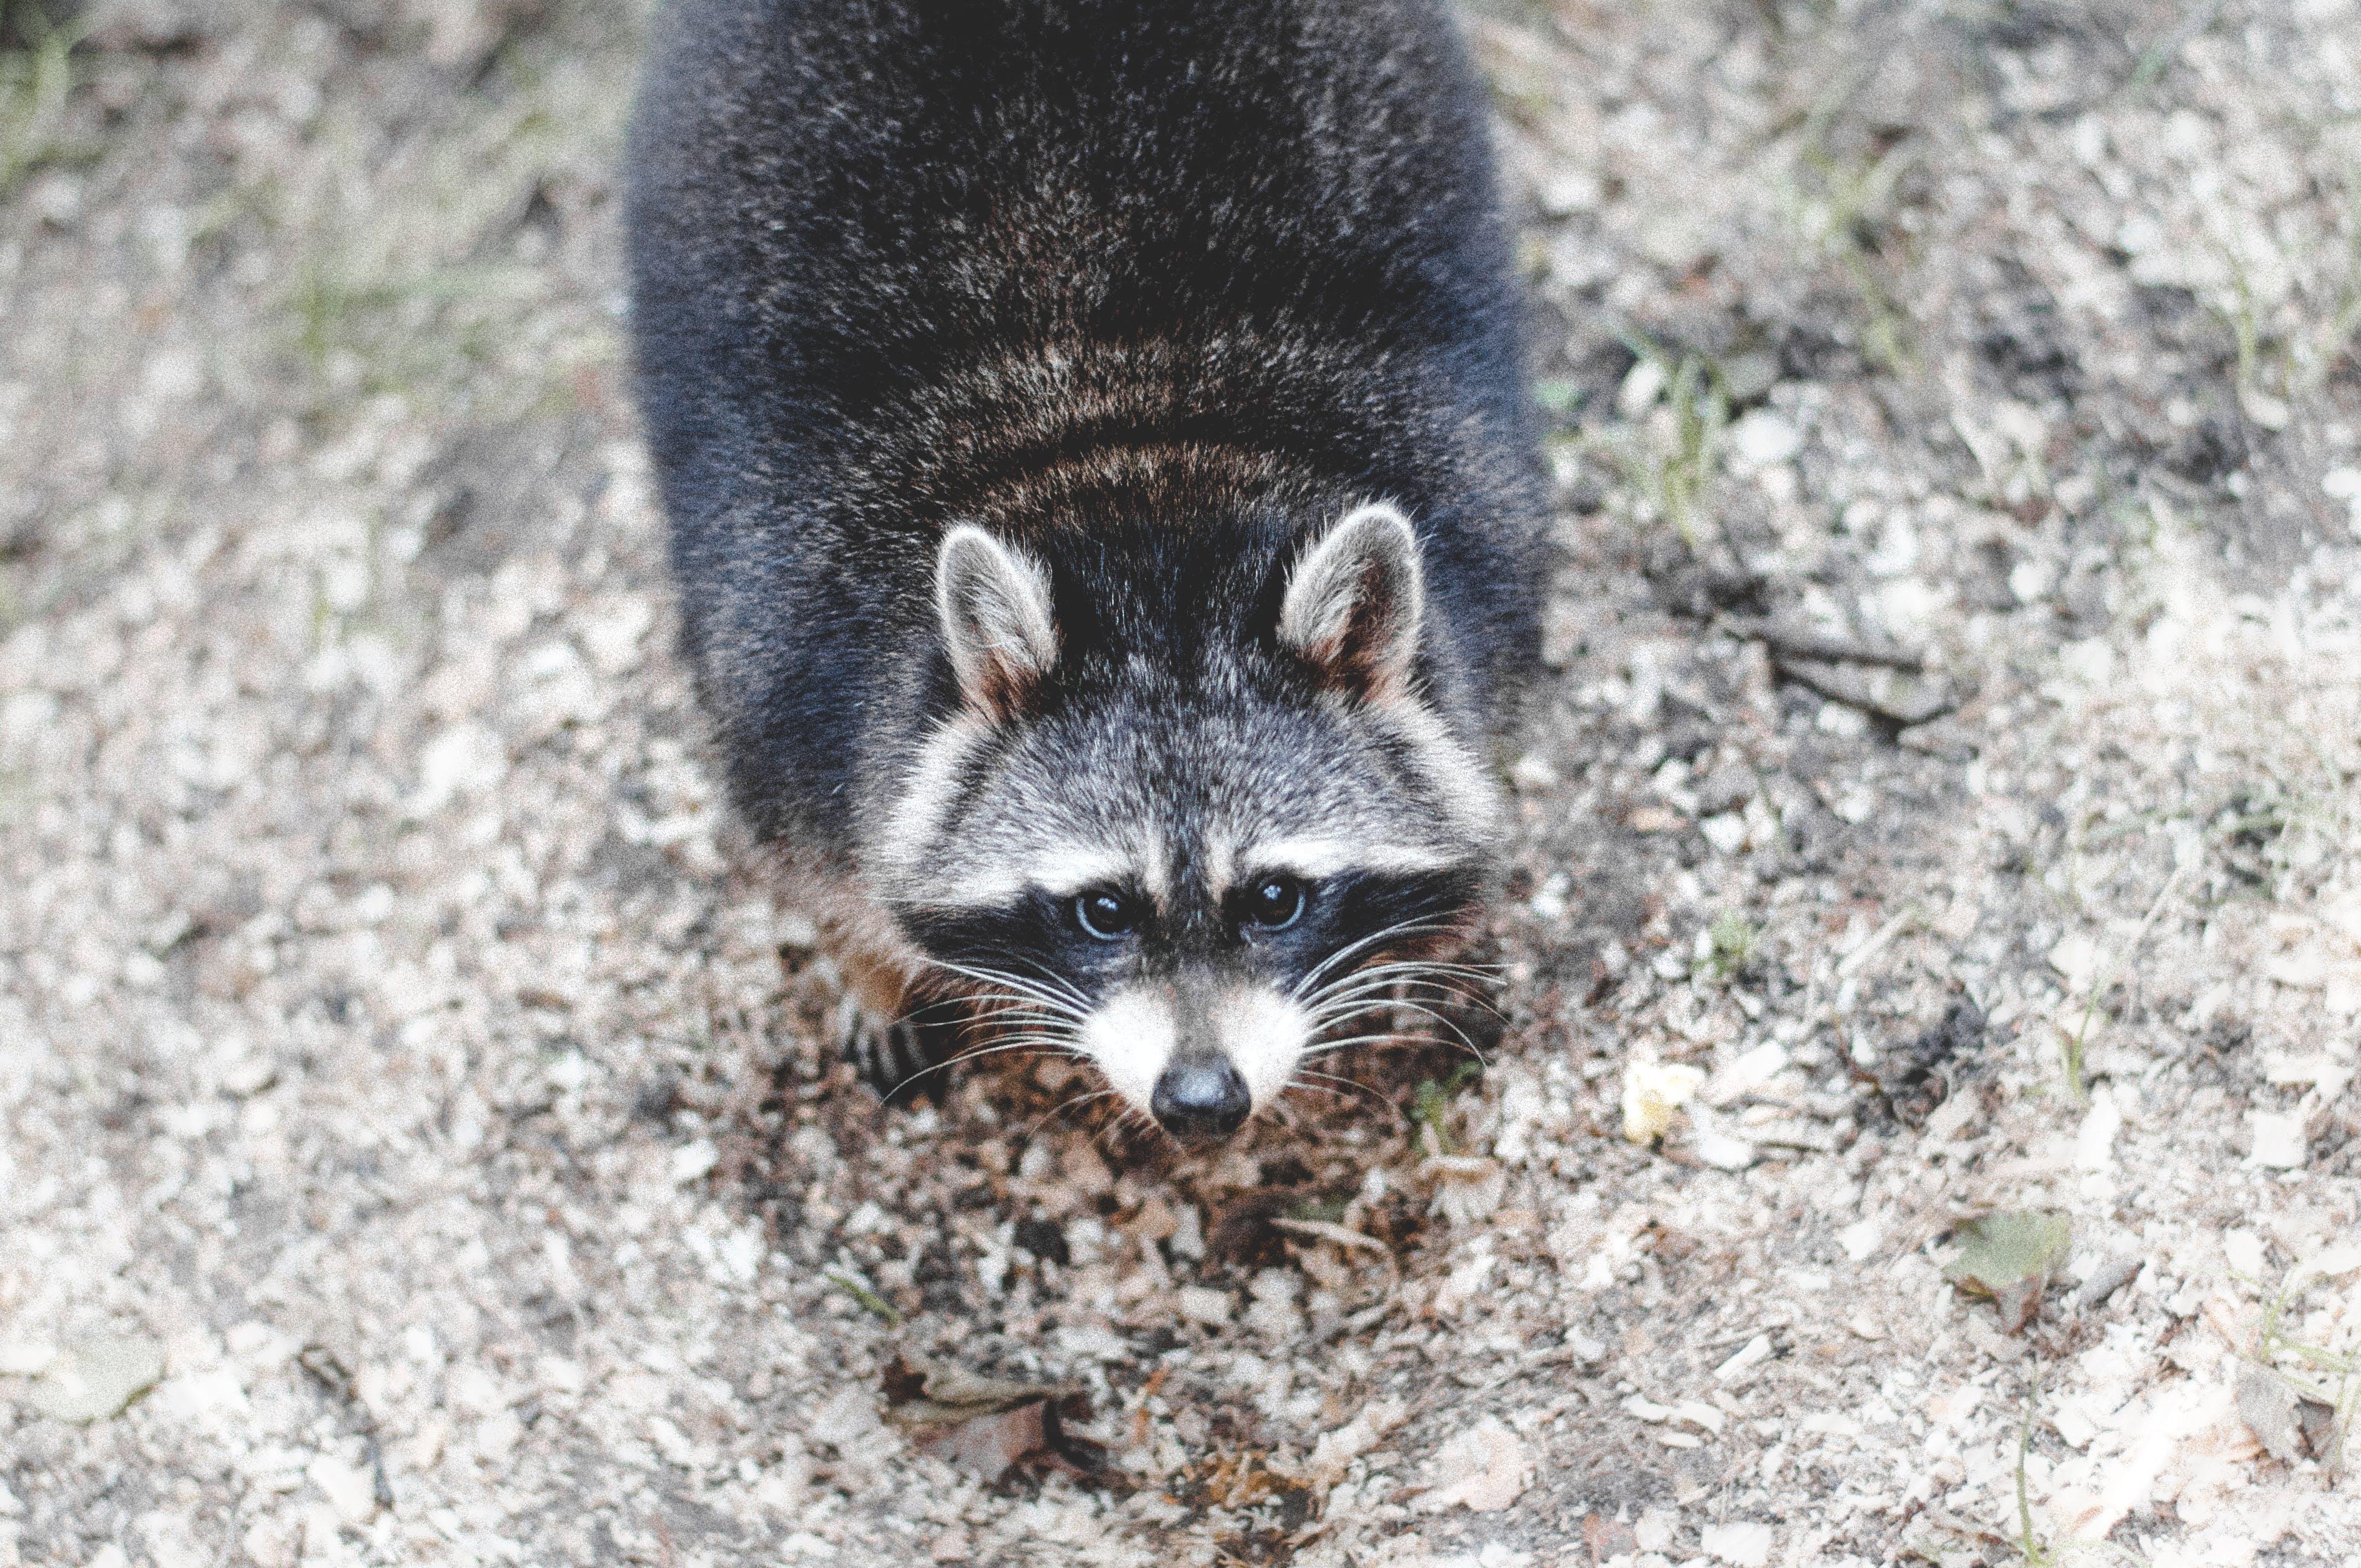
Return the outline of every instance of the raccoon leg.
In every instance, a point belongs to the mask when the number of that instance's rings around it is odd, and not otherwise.
[[[959,1054],[963,1014],[956,1002],[912,982],[908,970],[886,955],[851,947],[838,951],[839,961],[846,974],[846,993],[839,1012],[839,1047],[868,1085],[888,1103],[900,1097],[932,1099],[946,1083],[944,1071]]]
[[[862,1081],[886,1102],[893,1102],[907,1089],[916,1100],[933,1097],[942,1075],[936,1070],[952,1060],[957,1047],[950,1030],[931,1026],[915,1018],[881,1014],[848,993],[840,1006],[838,1021],[839,1046],[844,1058],[854,1066]]]
[[[842,1056],[882,1099],[891,1102],[907,1090],[927,1097],[941,1083],[941,1069],[958,1053],[960,1013],[919,981],[924,961],[903,941],[890,921],[847,880],[814,879],[798,889],[813,907],[824,942],[843,973],[845,993],[838,1014],[838,1044]]]
[[[836,1019],[838,1048],[865,1083],[889,1102],[905,1093],[928,1097],[942,1084],[944,1068],[958,1053],[962,1015],[954,1003],[923,982],[927,962],[905,939],[888,915],[865,894],[857,878],[841,867],[781,851],[774,863],[783,901],[807,913],[818,931],[822,946],[842,972],[844,994]]]

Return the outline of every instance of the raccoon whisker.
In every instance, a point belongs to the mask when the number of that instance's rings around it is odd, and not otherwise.
[[[1306,1061],[1351,1049],[1365,1049],[1374,1051],[1404,1051],[1430,1049],[1439,1042],[1430,1039],[1400,1035],[1374,1035],[1358,1036],[1311,1047],[1302,1053],[1298,1061]]]
[[[1318,1005],[1306,1010],[1314,1025],[1358,1013],[1397,1006],[1419,1012],[1454,1027],[1439,1010],[1440,1006],[1473,1001],[1463,993],[1439,984],[1432,989],[1437,993],[1430,1000],[1422,1000],[1414,982],[1391,982],[1341,992],[1323,999]]]
[[[1074,1039],[1069,1035],[1045,1035],[1038,1030],[1021,1035],[1002,1035],[979,1047],[966,1047],[944,1058],[944,1063],[970,1063],[986,1056],[999,1056],[1005,1051],[1038,1051],[1045,1056],[1069,1056],[1082,1061],[1082,1052],[1074,1048]]]
[[[1397,986],[1339,995],[1325,999],[1319,1006],[1304,1009],[1306,1024],[1311,1033],[1316,1034],[1343,1021],[1356,1017],[1377,1014],[1398,1003],[1410,1004]]]
[[[956,1053],[948,1060],[965,1061],[1011,1051],[1032,1051],[1039,1054],[1062,1055],[1071,1059],[1084,1059],[1070,1039],[1055,1036],[1035,1034],[1015,1036]]]
[[[1118,1092],[1111,1089],[1103,1089],[1086,1094],[1072,1096],[1060,1102],[1036,1120],[1025,1132],[1025,1139],[1028,1142],[1052,1119],[1063,1120],[1067,1113],[1102,1099],[1114,1095]]]
[[[1329,978],[1316,991],[1324,991],[1365,981],[1387,979],[1406,975],[1428,976],[1472,984],[1496,984],[1499,977],[1493,973],[1431,959],[1398,959],[1372,962]]]
[[[1306,1002],[1317,1002],[1334,992],[1357,985],[1384,985],[1396,980],[1424,980],[1436,985],[1457,987],[1472,996],[1479,987],[1490,991],[1502,983],[1499,974],[1462,963],[1446,963],[1436,959],[1383,959],[1330,978],[1306,996]]]
[[[1300,1002],[1331,970],[1359,954],[1369,951],[1387,942],[1401,940],[1414,936],[1448,933],[1458,928],[1455,924],[1414,918],[1383,928],[1340,948],[1316,965],[1299,981],[1290,995]]]
[[[1307,1020],[1309,1035],[1317,1036],[1341,1028],[1359,1026],[1365,1021],[1388,1019],[1392,1004],[1387,997],[1365,999],[1311,1015]]]
[[[1406,959],[1376,964],[1352,971],[1351,979],[1422,978],[1440,982],[1447,981],[1466,987],[1496,988],[1504,982],[1504,978],[1499,971],[1427,960]]]
[[[981,964],[967,964],[928,956],[921,960],[929,967],[980,982],[1045,996],[1060,995],[1061,1000],[1083,1001],[1082,994],[1052,971],[1043,970],[1041,977],[1038,978]]]
[[[1062,1004],[1062,999],[1044,996],[1001,982],[978,980],[928,1005],[936,1007],[960,1007],[1002,1006],[1017,1003],[1044,1007],[1053,1003]]]
[[[989,1031],[1018,1026],[1054,1029],[1069,1029],[1076,1020],[1029,1004],[1011,1003],[986,1011],[981,1011],[970,1015],[969,1024],[981,1030]]]
[[[1467,999],[1452,992],[1422,992],[1389,986],[1384,990],[1333,999],[1319,1008],[1307,1011],[1307,1021],[1314,1033],[1353,1017],[1381,1014],[1391,1007],[1421,1014],[1444,1028],[1460,1033]],[[1495,1011],[1490,1015],[1505,1025],[1505,1018]]]
[[[925,960],[930,966],[994,990],[1005,992],[1079,1022],[1088,1014],[1087,1000],[1077,992],[1063,995],[1025,977],[1000,970],[952,963],[946,960],[931,959]]]
[[[1080,1021],[1018,999],[1001,998],[970,999],[967,1005],[949,1020],[952,1032],[968,1036],[996,1037],[1013,1030],[1071,1034]],[[931,1009],[921,1009],[906,1014],[905,1018],[915,1021],[926,1018]]]
[[[978,997],[970,998],[971,1003],[996,1005],[1020,1005],[1079,1024],[1087,1014],[1087,1011],[1066,1003],[1063,999],[1010,986],[1003,986]]]
[[[1352,970],[1328,981],[1325,977],[1361,956],[1381,948],[1385,943],[1406,940],[1418,936],[1444,933],[1449,927],[1424,922],[1405,922],[1380,930],[1338,949],[1318,963],[1298,981],[1291,994],[1299,999],[1312,992],[1323,983],[1334,984],[1345,978]]]
[[[948,1017],[976,1026],[997,1026],[1008,1021],[1070,1023],[1064,1015],[1051,1012],[1029,999],[1012,995],[955,995],[908,1009],[901,1016],[908,1022],[929,1022]]]
[[[1488,1069],[1490,1064],[1488,1058],[1456,1023],[1442,1013],[1420,1003],[1397,998],[1389,1001],[1385,1005],[1406,1010],[1424,1017],[1444,1029],[1472,1056]]]
[[[1433,957],[1387,961],[1400,961],[1438,970],[1444,970],[1497,979],[1504,972],[1501,965],[1474,961],[1462,957]]]
[[[1300,1069],[1290,1080],[1289,1087],[1307,1089],[1346,1098],[1343,1089],[1353,1090],[1387,1111],[1392,1110],[1391,1103],[1370,1086],[1343,1076]],[[1324,1083],[1341,1085],[1342,1089],[1323,1087]]]
[[[1504,978],[1499,970],[1430,959],[1395,959],[1373,962],[1350,970],[1323,982],[1323,990],[1367,980],[1406,975],[1446,978],[1472,984],[1499,985]]]
[[[1407,1048],[1423,1045],[1428,1042],[1394,1033],[1356,1036],[1322,1043],[1307,1047],[1301,1055],[1298,1060],[1305,1060],[1360,1047]]]
[[[1427,993],[1438,999],[1482,1007],[1497,1015],[1500,1014],[1485,999],[1448,981],[1401,976],[1384,976],[1323,992],[1311,1001],[1306,1009],[1315,1017],[1343,1003],[1353,1003],[1374,995]]]
[[[986,1057],[1015,1051],[1049,1055],[1060,1055],[1078,1061],[1087,1059],[1067,1041],[1049,1036],[1026,1036],[1012,1039],[961,1050],[940,1061],[930,1064],[895,1085],[894,1094],[898,1095],[906,1089],[932,1074]]]
[[[1421,1004],[1394,999],[1381,999],[1367,1003],[1325,1023],[1326,1029],[1345,1026],[1361,1019],[1375,1016],[1392,1009],[1404,1009],[1422,1015],[1449,1032],[1457,1044],[1478,1062],[1488,1069],[1489,1058],[1458,1026],[1444,1015]],[[1400,1031],[1393,1031],[1389,1037],[1400,1037]]]
[[[1067,978],[1039,960],[1022,954],[1007,954],[1010,960],[1023,965],[1026,972],[1013,975],[1007,970],[981,966],[975,971],[1017,989],[1026,989],[1038,994],[1057,996],[1085,1011],[1092,1005],[1091,998]],[[946,960],[930,959],[939,966],[950,967]]]

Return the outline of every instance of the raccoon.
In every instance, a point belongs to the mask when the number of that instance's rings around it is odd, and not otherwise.
[[[885,1093],[965,1050],[1049,1048],[1085,1058],[1124,1103],[1182,1139],[1226,1136],[1298,1080],[1317,1050],[1368,1034],[1478,919],[1504,827],[1494,762],[1535,654],[1542,502],[1536,434],[1521,371],[1520,311],[1478,84],[1436,0],[673,0],[659,22],[630,141],[626,214],[638,395],[667,514],[687,655],[716,729],[733,806],[812,914],[846,974],[848,1047]]]

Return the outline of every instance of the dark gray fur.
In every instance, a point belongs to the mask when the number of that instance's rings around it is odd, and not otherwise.
[[[1052,681],[969,775],[922,862],[948,880],[1013,817],[1154,821],[1185,858],[1213,806],[1300,815],[1383,840],[1446,839],[1395,735],[1358,721],[1271,633],[1288,568],[1328,524],[1371,498],[1396,504],[1419,532],[1428,605],[1417,682],[1427,706],[1473,752],[1488,757],[1534,652],[1540,500],[1508,246],[1495,201],[1481,93],[1439,5],[1415,0],[674,0],[660,23],[630,148],[628,217],[640,397],[669,514],[688,654],[719,731],[732,799],[756,832],[862,879],[923,740],[959,704],[933,608],[937,544],[950,524],[977,521],[1049,568],[1061,655]],[[927,945],[927,890],[871,889]]]

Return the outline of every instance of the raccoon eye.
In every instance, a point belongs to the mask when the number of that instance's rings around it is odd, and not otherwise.
[[[1072,908],[1076,922],[1088,936],[1102,941],[1116,940],[1136,929],[1140,920],[1140,911],[1135,900],[1113,890],[1101,889],[1085,892],[1075,898]]]
[[[1274,876],[1264,879],[1253,887],[1247,896],[1245,913],[1249,924],[1268,931],[1282,930],[1293,925],[1301,917],[1306,904],[1306,893],[1301,883],[1290,877]]]

